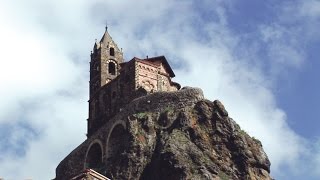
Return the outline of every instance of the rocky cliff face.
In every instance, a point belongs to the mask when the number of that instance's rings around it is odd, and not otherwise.
[[[126,123],[126,130],[120,133],[113,135],[121,139],[113,142],[114,148],[110,150],[106,150],[110,155],[106,155],[105,164],[101,172],[111,179],[213,179],[219,179],[223,180],[232,179],[254,179],[252,180],[270,179],[270,163],[267,156],[264,152],[260,141],[250,137],[247,133],[240,129],[239,125],[230,117],[221,102],[217,100],[213,102],[203,98],[202,91],[198,89],[185,88],[176,93],[163,93],[150,95],[137,99],[120,112],[114,119],[124,119]],[[88,146],[90,139],[88,139],[74,151],[61,163],[57,169],[57,179],[61,179],[68,168],[73,168],[75,164],[73,159],[75,155],[80,156],[80,149]],[[101,134],[105,134],[103,128],[91,138],[103,138]],[[112,132],[108,141],[109,147],[113,137]]]

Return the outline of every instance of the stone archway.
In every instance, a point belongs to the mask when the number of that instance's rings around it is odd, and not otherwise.
[[[94,141],[89,147],[87,151],[85,161],[85,166],[84,164],[85,169],[89,169],[87,168],[93,169],[99,172],[102,172],[103,170],[104,165],[103,160],[103,154],[102,143],[99,141]]]
[[[127,132],[125,123],[122,121],[117,121],[119,122],[115,123],[113,127],[108,136],[107,142],[107,146],[106,150],[107,161],[120,156],[127,148],[128,147],[129,137],[128,132]]]

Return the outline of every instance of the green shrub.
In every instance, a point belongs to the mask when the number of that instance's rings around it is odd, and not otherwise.
[[[146,112],[139,112],[139,113],[132,115],[135,117],[139,119],[142,119],[146,117],[148,113]]]

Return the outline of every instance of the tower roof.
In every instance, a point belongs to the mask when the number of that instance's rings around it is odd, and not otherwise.
[[[110,35],[108,31],[108,27],[106,25],[105,31],[100,41],[100,43],[105,42],[107,42],[112,41],[112,37]]]
[[[108,44],[113,44],[115,47],[116,48],[119,50],[118,46],[117,45],[113,40],[111,36],[108,31],[108,28],[106,27],[105,31],[101,39],[99,44],[102,46],[107,47]]]

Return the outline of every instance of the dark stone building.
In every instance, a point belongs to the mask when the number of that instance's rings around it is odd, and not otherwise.
[[[122,109],[134,99],[150,94],[163,91],[176,91],[180,89],[180,85],[171,80],[175,75],[173,71],[165,57],[161,56],[143,59],[135,57],[127,62],[124,61],[122,49],[119,49],[117,45],[113,40],[106,28],[104,35],[99,42],[95,42],[93,50],[91,53],[90,70],[89,107],[89,115],[87,129],[87,140],[80,145],[67,156],[58,166],[56,170],[56,179],[64,179],[77,178],[90,179],[89,176],[84,176],[89,172],[88,169],[94,169],[94,172],[99,174],[98,172],[105,174],[107,159],[117,156],[126,145],[128,140],[126,133],[126,122],[122,120],[117,120],[114,116],[121,113]]]
[[[175,75],[164,56],[155,57],[144,59],[140,59],[135,57],[128,62],[124,62],[122,50],[118,48],[117,44],[113,41],[106,28],[106,30],[100,42],[96,42],[91,54],[90,71],[90,92],[89,107],[88,130],[87,136],[89,137],[100,127],[121,110],[123,106],[138,97],[150,93],[161,91],[177,91],[181,86],[170,79],[175,76]]]
[[[214,179],[218,180],[229,179],[271,180],[270,174],[270,162],[263,149],[260,141],[251,137],[231,118],[221,102],[217,100],[213,101],[204,98],[202,89],[186,87],[180,89],[180,85],[170,80],[175,75],[164,56],[143,59],[135,58],[125,63],[121,52],[106,30],[99,44],[96,42],[91,56],[90,69],[90,92],[88,130],[87,139],[61,161],[56,169],[56,180],[94,180],[123,179],[159,180],[194,179]]]

